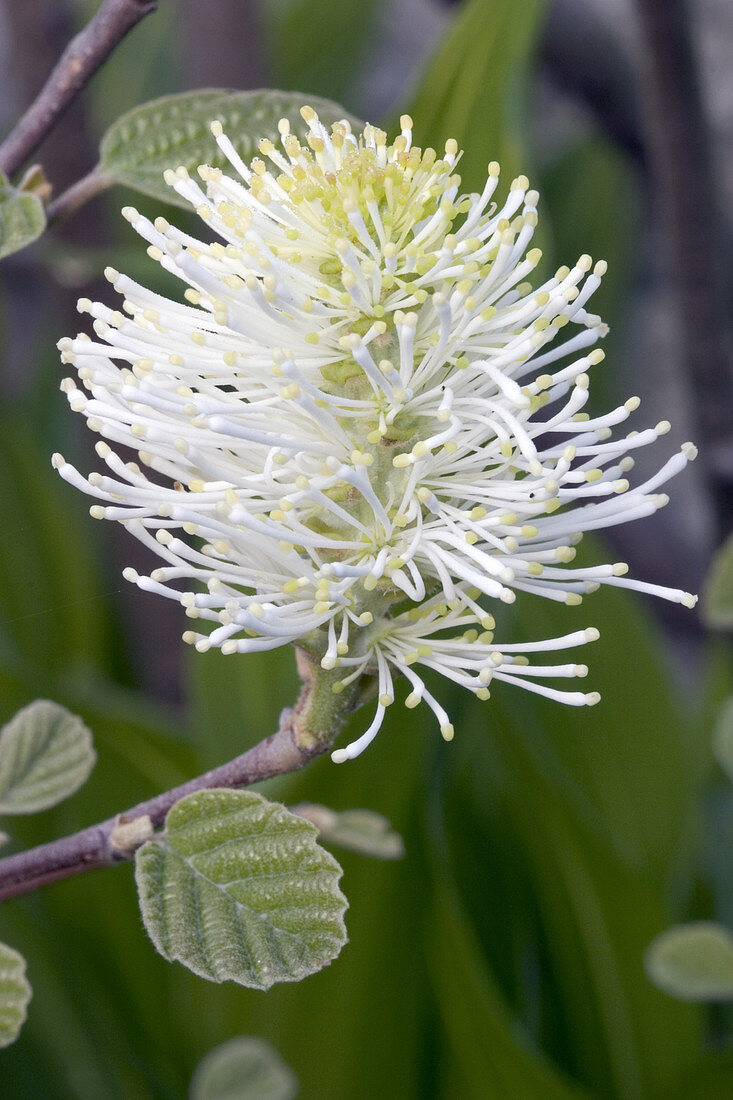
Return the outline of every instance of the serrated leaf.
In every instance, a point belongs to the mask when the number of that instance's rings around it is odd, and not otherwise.
[[[401,836],[392,829],[389,820],[376,812],[364,809],[354,809],[338,812],[320,804],[304,803],[294,811],[305,817],[316,826],[323,841],[379,859],[398,859],[404,857],[404,844]]]
[[[239,92],[222,89],[201,89],[194,92],[163,97],[136,108],[122,116],[107,132],[102,141],[100,170],[114,181],[188,210],[191,206],[163,182],[164,170],[184,165],[192,174],[202,162],[223,169],[228,163],[216,144],[209,128],[211,121],[219,119],[240,156],[247,162],[257,151],[259,139],[267,138],[279,143],[278,120],[285,117],[290,120],[292,132],[303,138],[308,129],[300,115],[300,108],[306,104],[312,105],[326,125],[345,117],[355,126],[361,126],[357,120],[337,104],[329,100],[301,93],[264,90]]]
[[[714,556],[713,561],[706,578],[702,595],[702,616],[709,627],[720,629],[733,629],[733,536],[730,536]]]
[[[90,732],[79,718],[60,705],[48,700],[37,700],[17,713],[0,733],[0,814],[28,814],[47,809],[73,794],[87,780],[96,760]]]
[[[9,184],[7,177],[0,173],[0,259],[22,249],[38,238],[45,228],[46,220],[43,204],[37,195],[29,191],[20,191]]]
[[[0,1048],[10,1045],[17,1037],[26,1018],[28,1004],[33,994],[25,975],[26,962],[21,954],[4,943],[0,943]]]
[[[235,1038],[211,1051],[200,1062],[191,1081],[189,1100],[293,1100],[298,1091],[297,1078],[270,1043],[256,1037],[243,1036]]]
[[[672,996],[689,1001],[733,1000],[733,935],[724,927],[714,922],[701,921],[673,927],[667,930],[655,939],[647,952],[646,967],[650,980],[660,989]]]
[[[318,845],[315,826],[252,791],[206,790],[182,798],[167,815],[165,833],[141,846],[136,855],[136,878],[143,921],[156,948],[169,961],[177,960],[200,976],[216,982],[230,980],[252,988],[266,989],[276,982],[298,981],[334,960],[347,939],[343,918],[347,903],[337,884],[342,870],[334,858]]]

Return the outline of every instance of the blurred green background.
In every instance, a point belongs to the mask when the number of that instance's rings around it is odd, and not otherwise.
[[[0,1056],[0,1096],[11,1098],[181,1098],[200,1056],[233,1035],[270,1038],[299,1078],[303,1100],[571,1097],[671,1098],[733,1096],[732,1015],[675,1001],[653,988],[643,970],[643,953],[654,936],[676,920],[732,914],[733,797],[710,761],[710,727],[730,685],[730,654],[721,639],[707,639],[697,616],[609,590],[570,610],[526,597],[503,616],[505,634],[537,638],[597,624],[602,636],[589,655],[589,687],[604,695],[600,707],[581,713],[499,685],[486,705],[444,683],[436,688],[455,721],[456,741],[446,746],[423,713],[393,707],[376,742],[357,762],[336,768],[328,759],[262,788],[272,797],[378,810],[404,835],[407,853],[402,862],[380,863],[342,853],[350,943],[331,967],[302,983],[262,993],[205,983],[157,956],[142,929],[129,867],[64,882],[1,907],[0,937],[26,954],[34,997],[21,1039]],[[409,108],[421,144],[459,139],[466,190],[480,189],[488,160],[499,159],[508,180],[521,169],[541,191],[540,240],[552,268],[584,252],[609,261],[609,275],[593,301],[613,329],[592,390],[598,410],[638,392],[648,397],[635,426],[674,418],[675,435],[657,446],[656,464],[693,431],[684,369],[663,319],[670,307],[647,171],[638,91],[624,83],[627,18],[594,25],[599,4],[580,4],[590,27],[579,48],[601,33],[597,64],[617,65],[617,87],[599,105],[566,75],[555,21],[568,6],[533,0],[473,0],[457,5],[379,0],[277,0],[270,3],[161,1],[160,8],[121,45],[39,156],[60,187],[89,170],[100,135],[124,110],[155,96],[199,86],[279,87],[332,97],[359,116],[387,123]],[[280,710],[298,694],[293,658],[288,650],[231,661],[183,647],[181,608],[123,585],[121,566],[145,561],[143,550],[89,517],[84,501],[50,469],[53,450],[91,469],[92,448],[59,392],[58,337],[76,332],[75,297],[104,295],[99,273],[109,263],[154,286],[160,277],[117,210],[128,200],[156,214],[160,206],[115,189],[0,269],[0,512],[0,720],[37,696],[55,699],[82,715],[94,733],[100,761],[87,786],[66,805],[13,827],[13,844],[25,846],[79,828],[231,757],[275,728]],[[636,575],[697,590],[716,537],[705,474],[686,473],[658,522],[624,533],[611,551],[588,545],[584,555],[627,556]],[[7,125],[37,89],[71,30],[91,14],[95,4],[28,1],[0,7],[1,59],[8,76],[1,118]]]

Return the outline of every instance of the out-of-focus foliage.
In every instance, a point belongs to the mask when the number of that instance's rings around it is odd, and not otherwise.
[[[646,965],[651,980],[661,989],[672,996],[691,1001],[733,1000],[733,935],[721,925],[714,922],[701,921],[668,929],[654,941],[647,954]]]
[[[296,812],[301,813],[317,827],[322,841],[375,858],[384,859],[398,859],[404,857],[404,844],[401,837],[392,829],[388,820],[381,815],[369,810],[357,809],[350,809],[337,813],[327,807],[312,803],[307,803],[296,808]]]
[[[543,0],[526,0],[520,6],[511,0],[470,0],[461,9],[455,22],[428,66],[421,86],[411,105],[416,143],[441,149],[448,138],[455,138],[463,152],[458,168],[466,190],[483,189],[489,160],[499,160],[507,183],[521,170],[527,171],[527,150],[522,126],[523,100],[532,52],[544,9]]]
[[[487,704],[439,685],[457,728],[454,744],[443,745],[429,714],[393,707],[376,743],[358,761],[336,768],[327,759],[265,786],[267,796],[286,802],[318,801],[339,811],[366,805],[388,818],[405,840],[405,859],[380,863],[346,851],[342,857],[350,942],[334,964],[303,982],[261,992],[206,983],[157,956],[140,928],[130,869],[120,868],[68,881],[1,908],[0,933],[26,953],[36,998],[22,1037],[3,1057],[0,1093],[16,1100],[113,1100],[120,1096],[179,1100],[199,1059],[228,1038],[246,1033],[269,1038],[298,1076],[302,1097],[336,1100],[374,1095],[403,1100],[502,1097],[678,1098],[728,1095],[733,1089],[732,1061],[703,1051],[705,1008],[672,999],[650,985],[644,971],[645,949],[668,926],[701,913],[706,892],[692,889],[697,816],[709,755],[707,732],[694,705],[684,706],[666,672],[660,643],[639,602],[611,589],[570,610],[527,597],[503,614],[502,632],[538,637],[596,624],[603,634],[592,655],[589,681],[604,697],[592,712],[578,712],[499,685]],[[38,318],[36,377],[2,411],[0,625],[0,719],[43,692],[79,713],[95,731],[99,766],[73,801],[19,824],[17,843],[35,843],[88,824],[228,758],[276,727],[279,712],[297,693],[292,655],[284,650],[230,661],[215,653],[186,653],[184,711],[164,708],[138,696],[129,686],[129,635],[117,605],[118,568],[103,557],[104,539],[77,498],[50,470],[50,452],[80,446],[56,386],[53,324]],[[600,133],[544,155],[538,168],[531,142],[533,51],[544,6],[496,0],[473,0],[464,6],[408,102],[420,142],[437,146],[454,135],[467,151],[460,167],[469,190],[481,187],[487,161],[502,160],[504,180],[524,170],[541,189],[541,234],[549,265],[572,262],[581,251],[611,261],[598,309],[618,329],[628,300],[639,195],[634,169]],[[268,7],[272,85],[333,97],[364,114],[353,94],[381,5],[282,0]],[[140,40],[139,83],[146,97],[171,90],[181,61],[170,52],[172,6],[163,5]],[[110,102],[131,106],[130,54],[119,51],[88,93],[100,131],[110,124]],[[613,355],[601,383],[604,404],[617,397]],[[113,252],[99,260],[130,271],[128,257]],[[142,249],[130,274],[148,277]]]
[[[188,1100],[294,1100],[298,1093],[298,1083],[296,1077],[270,1044],[260,1039],[248,1036],[235,1038],[216,1048],[203,1058],[192,1079]]]
[[[6,177],[0,172],[0,259],[20,250],[39,237],[45,227],[46,222],[43,204],[38,196],[31,191],[23,191],[10,186]]]
[[[733,626],[733,537],[732,535],[718,551],[715,557],[705,584],[702,601],[702,609],[707,624],[712,628],[730,630]]]
[[[31,989],[25,976],[26,962],[18,952],[0,942],[0,1048],[6,1047],[15,1040],[26,1018],[28,1004],[31,997]]]
[[[96,760],[90,732],[79,719],[63,707],[48,700],[37,700],[19,712],[0,732],[0,814],[28,814],[47,809],[74,793],[87,780]]]

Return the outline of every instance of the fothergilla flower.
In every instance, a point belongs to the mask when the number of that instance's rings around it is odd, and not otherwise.
[[[326,129],[312,110],[303,108],[309,131],[306,146],[280,122],[281,148],[263,139],[260,157],[245,165],[217,122],[211,128],[233,174],[201,165],[199,184],[181,167],[165,179],[204,219],[212,244],[127,208],[122,213],[149,245],[149,255],[185,284],[184,303],[161,297],[111,268],[105,274],[122,299],[120,311],[82,298],[78,308],[94,318],[95,337],[61,340],[62,359],[78,372],[62,384],[70,404],[102,438],[96,449],[108,470],[84,477],[58,455],[53,458],[63,478],[100,500],[91,514],[121,522],[162,561],[148,576],[125,572],[139,587],[179,601],[198,628],[183,635],[201,651],[217,645],[226,654],[264,650],[295,641],[317,655],[325,669],[344,669],[335,691],[367,673],[378,677],[378,710],[367,732],[333,759],[353,758],[373,738],[393,697],[395,672],[409,681],[408,707],[425,700],[449,740],[454,727],[417,670],[431,667],[486,699],[491,681],[504,681],[572,705],[593,704],[599,695],[546,686],[543,679],[585,677],[586,665],[534,663],[534,654],[569,649],[599,636],[594,628],[520,646],[495,643],[492,604],[527,593],[574,605],[601,583],[629,587],[693,606],[693,595],[629,579],[623,562],[584,569],[573,564],[582,534],[652,514],[668,501],[658,490],[696,454],[688,443],[649,480],[630,486],[633,452],[669,431],[668,422],[626,435],[621,428],[640,403],[636,397],[601,417],[586,414],[590,373],[602,360],[603,322],[586,307],[606,268],[585,256],[534,286],[540,251],[531,247],[538,197],[523,175],[512,181],[501,206],[494,203],[500,168],[492,162],[482,194],[461,194],[456,142],[448,141],[443,155],[413,147],[409,116],[394,142],[372,125],[356,135],[345,121]]]

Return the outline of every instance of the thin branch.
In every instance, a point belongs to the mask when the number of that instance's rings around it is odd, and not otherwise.
[[[10,176],[26,163],[88,81],[130,30],[157,7],[157,0],[105,0],[88,24],[68,45],[38,96],[5,140],[0,147],[0,170]]]
[[[665,233],[670,245],[670,260],[679,307],[683,355],[701,443],[701,456],[711,475],[715,506],[722,535],[733,525],[733,375],[730,362],[725,301],[723,223],[715,190],[707,122],[705,117],[685,0],[637,0],[637,8],[645,40],[646,70],[646,103],[648,120],[650,165],[656,184],[655,194]]]
[[[57,225],[97,195],[110,187],[115,182],[113,178],[100,171],[99,166],[94,169],[67,189],[48,205],[46,212],[48,227]]]
[[[183,784],[136,805],[124,812],[74,834],[0,860],[0,902],[27,893],[47,884],[87,871],[117,864],[132,857],[136,848],[151,835],[153,829],[162,825],[169,810],[182,797],[200,790],[215,788],[242,788],[275,776],[298,771],[330,748],[346,717],[361,701],[357,690],[333,696],[329,677],[313,671],[313,667],[299,651],[298,664],[305,683],[294,709],[286,708],[282,713],[278,731],[229,762]],[[313,724],[318,724],[318,734],[313,733]],[[329,701],[325,710],[323,703],[324,698]]]

